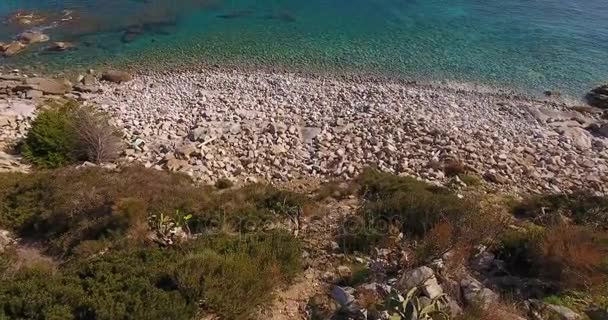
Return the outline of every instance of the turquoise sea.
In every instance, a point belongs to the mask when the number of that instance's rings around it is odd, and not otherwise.
[[[70,41],[77,45],[77,50],[60,53],[49,53],[41,46],[33,46],[17,57],[0,59],[5,66],[55,69],[70,68],[84,68],[96,64],[127,64],[151,67],[201,62],[210,63],[269,65],[316,71],[330,70],[367,73],[379,73],[413,80],[470,82],[508,87],[525,92],[538,94],[545,90],[556,90],[579,97],[592,86],[608,81],[608,1],[604,0],[1,0],[0,15],[4,21],[0,26],[0,41],[6,41],[27,28],[42,28],[56,41]],[[32,11],[45,17],[46,21],[25,27],[10,19],[17,10]]]

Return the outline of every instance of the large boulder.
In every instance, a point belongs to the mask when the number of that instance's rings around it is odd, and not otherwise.
[[[431,268],[424,266],[411,270],[405,273],[401,278],[398,283],[398,288],[402,290],[404,293],[410,290],[415,287],[419,287],[424,295],[429,298],[433,299],[443,294],[443,289],[438,283],[433,270]]]
[[[498,301],[499,296],[491,290],[485,287],[478,281],[471,277],[469,277],[462,280],[460,284],[464,300],[468,305],[475,305],[480,307],[485,310]]]
[[[17,88],[19,90],[37,90],[42,92],[46,94],[60,95],[68,93],[72,90],[72,86],[70,82],[66,80],[53,79],[43,78],[25,78],[22,85]]]
[[[592,146],[592,137],[590,133],[586,130],[580,127],[560,127],[555,130],[559,133],[570,140],[573,146],[581,150],[589,150]]]
[[[588,93],[586,97],[589,104],[596,107],[604,109],[608,109],[608,84],[606,84],[593,89]]]
[[[37,43],[46,42],[50,40],[49,36],[39,31],[27,31],[22,33],[18,36],[18,40],[21,42],[25,44],[32,44]]]
[[[121,83],[130,81],[134,78],[133,77],[130,73],[122,71],[114,70],[109,70],[105,72],[104,72],[101,77],[102,80],[117,83]]]

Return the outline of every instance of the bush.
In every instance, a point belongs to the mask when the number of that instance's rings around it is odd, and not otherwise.
[[[234,186],[234,184],[230,179],[226,178],[220,178],[222,179],[218,179],[215,184],[215,187],[219,189],[228,189]]]
[[[605,234],[597,232],[587,227],[567,225],[558,225],[543,229],[535,228],[528,230],[506,233],[498,250],[498,257],[506,262],[507,269],[514,274],[527,277],[538,277],[553,284],[561,290],[587,290],[601,288],[608,279],[608,239]]]
[[[34,319],[58,317],[62,319],[194,319],[201,301],[205,308],[227,319],[248,319],[259,306],[270,301],[274,289],[280,284],[291,280],[300,269],[300,251],[298,241],[289,234],[275,232],[269,234],[248,236],[241,238],[222,235],[205,237],[183,247],[165,249],[151,248],[118,251],[90,259],[72,261],[66,264],[58,274],[36,269],[23,271],[0,280],[0,317],[19,319]]]
[[[608,237],[585,227],[561,225],[546,233],[539,245],[539,253],[538,262],[540,266],[540,276],[557,282],[562,289],[581,289],[586,290],[604,285],[608,279]]]
[[[53,103],[43,109],[34,121],[24,143],[22,151],[25,159],[40,167],[47,168],[54,168],[81,161],[89,161],[97,163],[114,160],[118,154],[120,140],[114,128],[109,125],[107,116],[90,107],[81,106],[75,102],[68,102],[63,104]]]
[[[343,224],[343,228],[340,239],[346,250],[365,250],[376,245],[388,235],[394,233],[394,228],[408,237],[416,239],[423,239],[427,233],[441,223],[450,224],[454,229],[450,236],[456,238],[461,237],[465,226],[473,221],[472,216],[479,217],[480,210],[478,204],[473,201],[459,199],[456,195],[444,188],[433,186],[409,177],[401,177],[371,169],[365,169],[357,179],[364,202],[357,217],[348,218]]]
[[[0,226],[16,231],[21,237],[40,240],[48,245],[51,253],[62,255],[70,255],[77,251],[79,255],[93,254],[96,248],[137,245],[149,242],[149,220],[150,216],[171,215],[178,211],[183,216],[192,216],[183,226],[195,233],[215,232],[227,229],[241,233],[256,232],[267,228],[267,224],[288,219],[296,223],[308,199],[304,196],[265,185],[251,185],[240,189],[218,192],[211,187],[193,185],[188,176],[137,167],[130,167],[114,172],[95,167],[91,168],[65,168],[48,171],[39,171],[28,175],[0,174],[0,191]]]
[[[579,191],[569,194],[557,194],[534,196],[526,198],[514,207],[514,214],[525,218],[529,218],[538,223],[546,225],[563,223],[566,220],[571,220],[576,224],[583,225],[587,225],[608,230],[608,197],[602,196],[597,196],[585,191]]]
[[[54,274],[39,270],[27,270],[1,282],[0,289],[0,314],[7,318],[16,319],[127,319],[191,319],[196,310],[196,306],[180,296],[177,290],[161,286],[163,264],[171,261],[169,255],[158,250],[149,250],[108,255],[88,261],[74,262],[67,266],[63,272]]]
[[[146,238],[148,216],[164,212],[195,212],[202,211],[209,198],[208,188],[194,187],[189,177],[138,167],[130,167],[118,172],[110,172],[100,168],[67,168],[51,171],[40,171],[29,175],[11,176],[0,174],[0,181],[11,180],[7,189],[0,191],[0,226],[16,231],[21,237],[39,239],[47,243],[51,252],[62,255],[71,254],[73,249],[84,241],[106,240],[110,242],[125,242],[139,243]]]

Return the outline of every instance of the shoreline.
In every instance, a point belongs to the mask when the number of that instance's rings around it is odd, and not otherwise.
[[[102,82],[93,75],[95,94],[73,91],[62,96],[96,105],[111,115],[118,128],[122,130],[127,148],[121,161],[141,163],[148,167],[184,172],[207,184],[223,177],[239,181],[286,181],[303,178],[330,179],[351,179],[365,166],[377,166],[392,173],[412,175],[439,184],[452,183],[454,178],[446,175],[445,166],[456,161],[471,174],[490,183],[492,188],[515,191],[552,192],[590,188],[598,192],[608,192],[602,185],[608,182],[608,137],[594,136],[586,128],[592,124],[601,124],[599,109],[588,108],[579,113],[581,106],[562,97],[536,97],[498,89],[465,84],[445,83],[441,85],[367,75],[335,75],[293,72],[283,69],[252,69],[233,67],[199,65],[170,70],[137,70],[134,80],[121,84]],[[30,118],[14,123],[12,138],[24,137]],[[18,100],[29,106],[33,110],[33,100]],[[0,121],[2,117],[2,99],[0,99]]]
[[[235,61],[208,62],[204,61],[170,61],[166,59],[142,56],[136,59],[131,58],[126,61],[104,61],[89,65],[71,68],[64,66],[60,68],[47,70],[12,68],[18,66],[3,65],[5,73],[9,73],[14,69],[47,77],[58,77],[74,78],[91,70],[105,70],[114,69],[123,70],[136,74],[158,74],[175,72],[180,73],[192,71],[212,69],[227,72],[242,72],[253,73],[257,72],[287,74],[294,74],[309,78],[326,79],[342,79],[350,81],[358,81],[411,84],[443,90],[462,90],[484,94],[492,94],[521,99],[549,100],[571,104],[587,104],[584,97],[587,92],[581,92],[575,95],[556,91],[550,88],[531,90],[526,90],[514,84],[492,83],[477,81],[454,80],[445,78],[437,79],[409,74],[385,73],[379,70],[355,70],[354,67],[338,66],[329,67],[324,65],[285,65],[278,63]],[[547,96],[545,92],[551,92],[553,96]]]

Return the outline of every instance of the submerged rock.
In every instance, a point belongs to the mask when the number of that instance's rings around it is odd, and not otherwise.
[[[60,52],[70,50],[75,48],[75,46],[73,43],[67,42],[54,42],[46,49],[49,51],[53,51]]]
[[[23,43],[26,44],[32,44],[37,43],[46,42],[50,40],[49,36],[38,31],[26,31],[18,36],[18,40]]]
[[[608,109],[608,84],[606,84],[593,89],[587,94],[586,98],[590,105],[600,108],[604,109]]]

